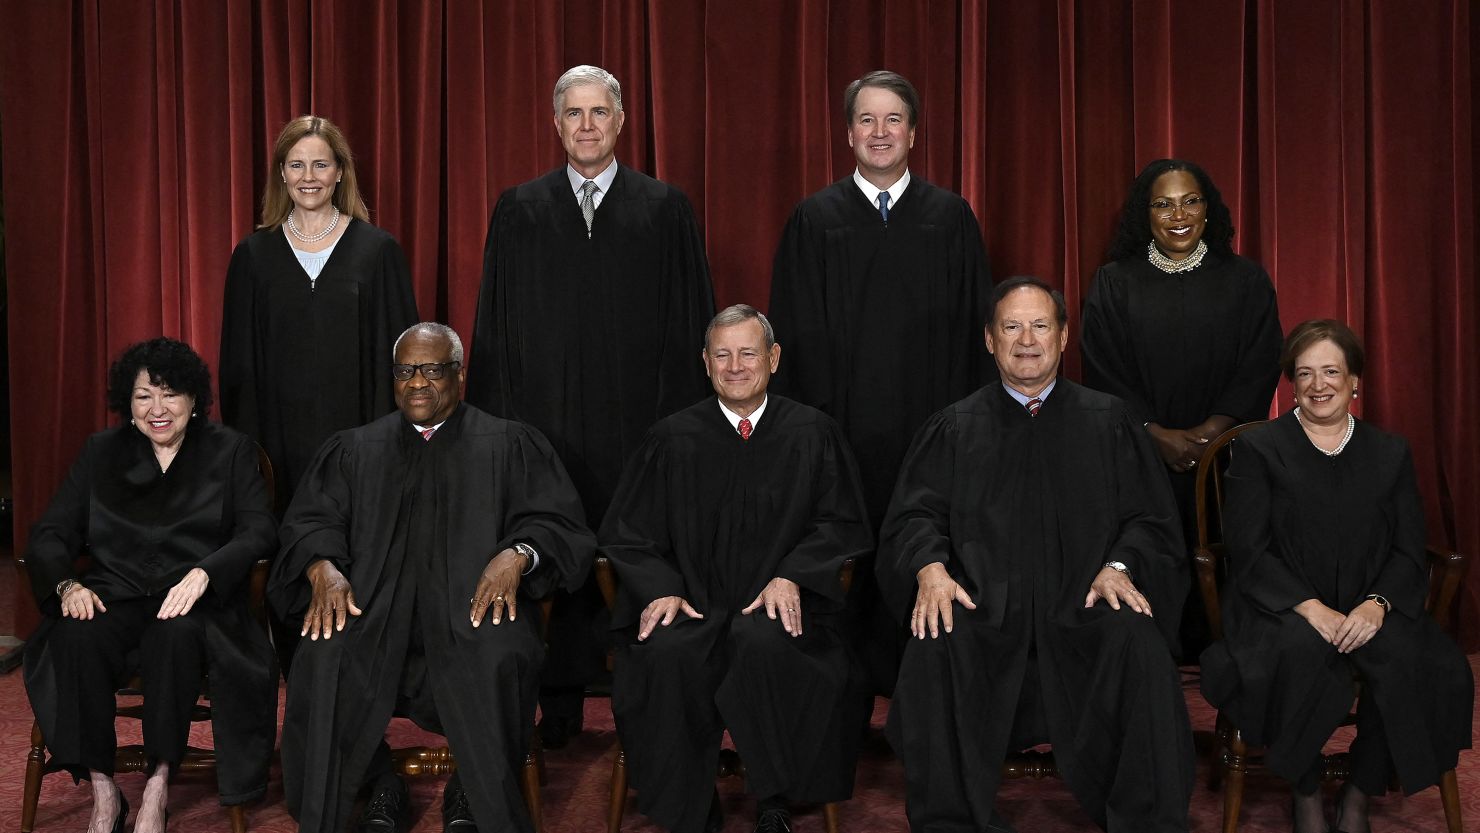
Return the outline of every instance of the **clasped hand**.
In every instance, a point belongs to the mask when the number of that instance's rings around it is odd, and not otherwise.
[[[1370,641],[1381,628],[1385,619],[1386,611],[1374,601],[1368,600],[1360,604],[1345,616],[1315,599],[1311,599],[1295,606],[1294,611],[1303,617],[1320,635],[1323,639],[1337,648],[1338,652],[1345,654],[1350,653]]]

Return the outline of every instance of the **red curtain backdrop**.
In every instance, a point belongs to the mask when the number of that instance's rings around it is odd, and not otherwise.
[[[408,252],[421,311],[470,335],[487,219],[499,192],[561,163],[549,93],[560,71],[579,62],[603,65],[621,78],[628,116],[618,158],[685,189],[701,215],[720,303],[767,303],[771,255],[788,212],[799,199],[852,169],[840,112],[844,84],[871,68],[890,67],[913,79],[925,99],[912,170],[966,195],[980,216],[995,274],[1036,273],[1061,286],[1076,311],[1106,247],[1126,185],[1147,160],[1173,154],[1207,167],[1233,208],[1239,251],[1264,263],[1277,284],[1285,327],[1315,316],[1348,320],[1370,348],[1362,415],[1412,440],[1433,539],[1480,557],[1480,362],[1476,362],[1475,112],[1480,30],[1468,0],[1175,3],[1170,0],[961,0],[957,2],[609,0],[538,1],[228,0],[216,3],[0,0],[0,103],[10,296],[14,471],[18,548],[87,434],[107,424],[102,383],[107,362],[127,343],[164,332],[216,356],[224,270],[233,245],[253,228],[272,139],[285,120],[308,111],[332,118],[348,132],[375,222],[399,237]],[[1480,647],[1480,570],[1471,571],[1462,601],[1465,642]],[[1078,351],[1071,347],[1065,373],[1078,376]]]

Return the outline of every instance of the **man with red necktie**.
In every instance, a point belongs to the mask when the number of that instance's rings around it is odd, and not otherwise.
[[[831,803],[852,794],[861,680],[843,634],[841,570],[844,559],[869,556],[872,546],[857,469],[836,422],[818,410],[766,392],[782,351],[765,316],[745,304],[725,309],[709,323],[702,358],[716,395],[654,425],[628,464],[602,526],[599,545],[615,566],[621,586],[612,622],[620,634],[611,702],[639,809],[660,826],[681,833],[719,830],[724,820],[712,780],[722,735],[727,728],[745,764],[747,788],[758,798],[757,832],[789,832],[789,803]]]

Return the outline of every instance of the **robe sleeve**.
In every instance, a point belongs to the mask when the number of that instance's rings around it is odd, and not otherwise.
[[[1108,263],[1097,270],[1083,309],[1083,321],[1080,342],[1085,386],[1116,396],[1125,402],[1132,418],[1139,425],[1156,418],[1153,410],[1140,391],[1135,360],[1131,350],[1132,341],[1127,335],[1129,328],[1125,312],[1125,300],[1115,274]]]
[[[662,299],[666,307],[658,318],[664,329],[658,361],[657,417],[666,416],[692,404],[708,391],[707,379],[698,355],[703,347],[703,333],[715,312],[710,272],[702,236],[691,205],[686,196],[674,190],[665,202],[661,219],[664,275],[662,285],[667,290]]]
[[[1400,439],[1403,444],[1402,461],[1385,511],[1390,512],[1394,520],[1393,548],[1388,559],[1367,591],[1383,595],[1391,603],[1391,610],[1414,620],[1423,614],[1428,588],[1428,571],[1423,513],[1410,448]]]
[[[78,458],[73,464],[40,519],[32,526],[25,555],[26,572],[35,599],[44,612],[60,613],[54,587],[63,579],[78,578],[74,562],[84,551],[89,520],[93,460],[100,451],[100,439],[95,436],[88,440]]]
[[[903,622],[913,607],[918,571],[929,564],[939,562],[951,571],[954,554],[950,533],[951,503],[954,490],[957,437],[958,427],[948,408],[931,417],[917,433],[904,459],[889,508],[881,530],[879,552],[875,567],[880,590],[895,619]]]
[[[234,251],[229,265],[225,284],[218,375],[221,421],[250,436],[262,437],[257,390],[258,349],[256,335],[255,287],[256,277],[249,241],[243,241]]]
[[[979,223],[969,204],[960,198],[961,209],[959,246],[960,296],[951,306],[951,313],[955,318],[952,336],[964,352],[960,357],[961,371],[952,376],[965,381],[956,387],[963,395],[997,378],[996,364],[988,358],[982,337],[993,292],[990,264],[984,245]]]
[[[1279,377],[1279,357],[1283,339],[1274,288],[1267,273],[1256,265],[1257,273],[1243,297],[1239,334],[1241,340],[1238,363],[1228,383],[1214,404],[1211,413],[1224,415],[1241,422],[1266,419]]]
[[[813,494],[817,497],[812,519],[797,542],[781,560],[777,569],[777,576],[790,580],[820,596],[842,605],[845,595],[838,575],[844,563],[849,558],[855,559],[855,568],[861,568],[874,547],[856,464],[836,424],[829,421],[822,442],[822,462]]]
[[[501,508],[503,534],[493,551],[499,552],[520,542],[528,542],[539,554],[540,560],[535,569],[521,579],[520,592],[534,598],[542,598],[558,588],[574,593],[584,582],[594,557],[595,537],[585,526],[584,512],[574,485],[549,442],[537,430],[514,422],[509,451],[502,456],[505,503]]]
[[[677,563],[667,515],[671,501],[680,497],[669,494],[665,472],[664,442],[656,431],[650,431],[625,468],[603,522],[599,538],[602,552],[609,558],[619,580],[617,605],[613,613],[613,626],[620,628],[636,622],[643,609],[655,599],[667,596],[685,596],[685,581]]]
[[[1120,417],[1109,438],[1109,453],[1118,458],[1113,468],[1119,480],[1114,496],[1120,521],[1119,532],[1103,562],[1120,561],[1126,565],[1138,590],[1151,602],[1157,624],[1171,645],[1175,646],[1188,587],[1188,562],[1178,511],[1168,480],[1148,434],[1127,414]]]
[[[794,210],[784,229],[774,260],[768,314],[779,342],[784,345],[786,360],[772,380],[772,392],[791,397],[828,413],[838,413],[837,403],[833,402],[833,347],[828,335],[828,319],[825,298],[826,268],[819,240],[804,202]]]
[[[499,316],[508,313],[508,300],[503,297],[505,273],[515,260],[508,250],[521,244],[508,228],[516,211],[517,189],[510,189],[501,195],[491,216],[485,243],[482,277],[475,309],[474,332],[469,357],[469,370],[467,374],[466,401],[489,414],[512,418],[511,404],[506,397],[508,368],[504,366],[499,345],[503,329]]]
[[[286,513],[280,531],[281,550],[272,567],[268,588],[268,602],[279,619],[290,621],[303,615],[310,601],[311,587],[304,572],[315,560],[328,559],[345,575],[350,575],[348,533],[352,519],[353,495],[350,482],[350,454],[341,434],[335,434],[320,449],[303,478]]]
[[[1277,550],[1273,535],[1272,519],[1274,510],[1272,474],[1263,449],[1247,439],[1236,441],[1225,479],[1226,495],[1223,516],[1226,543],[1231,560],[1230,573],[1239,590],[1259,609],[1272,614],[1283,612],[1309,599],[1320,598],[1314,588],[1294,571]]]
[[[395,340],[407,329],[420,321],[412,285],[412,277],[403,247],[387,234],[381,247],[375,286],[374,309],[366,310],[369,326],[362,328],[362,337],[369,343],[362,343],[362,354],[368,358],[364,366],[369,377],[361,388],[368,401],[362,402],[361,412],[366,422],[384,415],[394,408],[393,380],[390,374]]]
[[[228,472],[210,472],[209,476],[229,477],[229,502],[233,515],[231,537],[220,548],[203,558],[199,565],[209,575],[211,588],[222,603],[235,598],[241,583],[257,560],[272,557],[277,541],[275,522],[263,477],[258,469],[255,445],[244,435],[237,435]]]

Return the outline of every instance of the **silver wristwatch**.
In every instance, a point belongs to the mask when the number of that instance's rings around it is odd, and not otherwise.
[[[1131,577],[1130,571],[1125,563],[1118,561],[1109,561],[1104,564],[1103,567],[1107,567],[1115,570],[1125,575],[1129,578]]]

